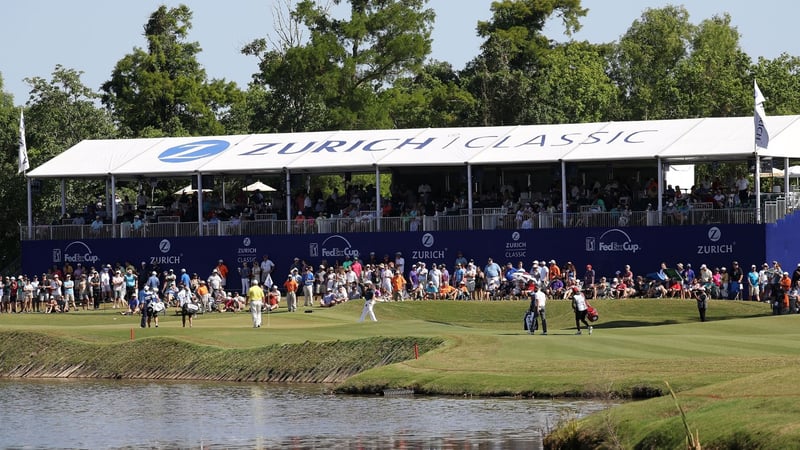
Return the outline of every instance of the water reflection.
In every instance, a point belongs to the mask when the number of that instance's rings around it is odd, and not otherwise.
[[[610,406],[603,402],[500,399],[469,399],[409,396],[393,397],[360,397],[328,395],[323,387],[316,386],[78,380],[2,380],[0,384],[0,422],[5,432],[0,434],[0,448],[292,448],[301,449],[324,448],[366,449],[379,448],[411,449],[422,448],[463,449],[522,449],[541,448],[541,433],[561,418],[581,416]]]

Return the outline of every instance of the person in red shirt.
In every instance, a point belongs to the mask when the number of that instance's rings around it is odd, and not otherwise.
[[[216,268],[221,278],[221,286],[223,290],[225,289],[226,285],[226,281],[228,276],[229,270],[222,259],[220,259],[219,261],[218,259],[218,264]]]
[[[268,298],[267,303],[264,307],[269,311],[273,311],[279,307],[280,293],[277,286],[273,285],[270,289],[267,298]]]
[[[298,284],[294,277],[290,274],[287,278],[283,285],[286,290],[287,307],[289,312],[293,312],[297,310],[297,301],[296,292],[298,288]]]

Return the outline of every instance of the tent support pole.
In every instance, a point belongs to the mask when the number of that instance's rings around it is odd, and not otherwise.
[[[657,161],[658,184],[657,191],[657,208],[658,220],[657,222],[659,226],[662,225],[663,202],[664,184],[664,168],[662,159],[658,156]]]
[[[32,228],[33,224],[32,215],[32,201],[31,182],[30,178],[26,177],[27,183],[27,214],[28,212],[27,221],[27,233],[28,239],[32,239]]]
[[[197,176],[197,187],[198,211],[198,226],[199,228],[198,233],[200,237],[204,235],[203,206],[203,191],[202,178],[202,174],[198,172],[196,176]]]
[[[562,196],[561,200],[562,204],[562,223],[564,228],[566,228],[568,218],[567,203],[567,198],[566,185],[567,187],[566,178],[566,164],[564,160],[561,160],[561,186]]]
[[[376,219],[377,217],[376,226],[376,230],[381,231],[382,210],[381,203],[381,197],[380,193],[381,189],[380,182],[380,172],[379,167],[375,164],[375,184],[376,206]]]
[[[116,238],[117,234],[116,223],[117,213],[116,190],[115,177],[112,173],[110,178],[111,184],[111,214],[112,234],[112,238]]]
[[[761,201],[760,178],[760,172],[761,168],[760,162],[760,158],[757,151],[757,146],[754,151],[755,157],[755,198],[756,206],[755,210],[756,220],[756,224],[762,224],[761,215]]]
[[[292,218],[291,217],[291,175],[289,170],[285,167],[285,190],[286,196],[285,200],[286,208],[286,217],[287,223],[291,223]],[[288,229],[291,230],[291,226],[289,226]]]
[[[788,215],[790,211],[789,190],[790,189],[789,174],[789,158],[785,156],[784,161],[784,187],[785,209],[784,214]]]
[[[66,214],[66,180],[62,178],[60,181],[61,181],[60,185],[61,201],[61,213],[62,219]]]
[[[472,168],[471,164],[467,163],[466,165],[467,173],[467,196],[468,224],[468,229],[471,230],[473,229],[473,191]]]

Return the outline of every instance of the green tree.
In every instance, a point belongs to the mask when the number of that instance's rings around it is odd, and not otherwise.
[[[675,76],[678,101],[675,106],[675,114],[681,117],[722,117],[746,115],[752,112],[752,82],[749,75],[751,60],[740,48],[738,31],[730,25],[730,16],[726,14],[703,21],[694,31],[691,41],[691,53],[676,65]]]
[[[128,136],[189,135],[208,135],[221,134],[226,131],[220,121],[234,104],[242,100],[242,95],[236,84],[222,80],[209,80],[196,58],[201,49],[198,43],[185,41],[191,26],[192,12],[184,5],[169,9],[162,5],[150,17],[144,28],[148,46],[146,50],[137,48],[117,62],[110,79],[102,87],[104,94],[101,100],[111,111],[123,134]]]
[[[607,74],[606,54],[610,51],[610,46],[589,44],[588,42],[570,42],[556,47],[542,57],[542,68],[536,80],[539,87],[535,102],[536,116],[540,121],[551,123],[594,122],[613,120],[617,107],[618,90]]]
[[[401,77],[418,73],[426,57],[430,52],[430,32],[435,13],[430,9],[425,9],[426,0],[333,0],[334,5],[350,3],[349,17],[345,19],[335,18],[328,8],[318,6],[313,0],[302,0],[291,13],[292,20],[308,29],[309,37],[306,42],[281,42],[269,49],[266,39],[257,40],[245,47],[244,52],[259,57],[259,73],[254,75],[255,82],[264,86],[270,93],[268,100],[273,103],[263,111],[277,131],[299,131],[325,129],[350,129],[383,128],[392,126],[389,112],[378,96]]]
[[[784,53],[773,59],[761,58],[751,67],[753,78],[758,81],[759,87],[767,99],[765,106],[766,114],[773,115],[800,114],[800,57]],[[748,107],[753,108],[753,96],[750,92]],[[748,80],[748,88],[752,89],[752,81]]]
[[[2,75],[0,73],[0,149],[0,195],[3,200],[4,214],[0,215],[0,270],[9,268],[20,255],[19,232],[19,226],[26,222],[26,183],[22,175],[18,175],[18,154],[20,109],[14,106],[13,96],[5,91]]]
[[[100,95],[84,85],[80,79],[82,72],[60,66],[55,67],[50,80],[39,77],[29,78],[25,80],[32,88],[25,115],[26,121],[26,136],[32,168],[44,163],[85,139],[105,139],[117,137],[116,130],[108,112],[96,105]],[[61,207],[60,184],[58,180],[44,180],[42,184],[41,193],[34,198],[34,210],[37,223],[47,223],[60,216]],[[102,180],[68,180],[65,184],[68,211],[80,211],[87,202],[95,200],[97,195],[103,195],[105,187]]]
[[[454,127],[474,125],[477,102],[470,93],[461,87],[460,78],[449,63],[434,61],[427,64],[417,76],[398,80],[393,87],[382,93],[381,100],[389,109],[394,128]]]
[[[580,0],[558,0],[552,1],[530,0],[503,0],[492,2],[492,18],[488,21],[479,22],[477,27],[478,35],[485,38],[480,54],[468,64],[462,74],[465,79],[465,85],[479,103],[478,121],[482,125],[545,123],[556,119],[537,102],[542,93],[537,80],[546,64],[543,60],[554,47],[542,31],[548,19],[554,16],[561,17],[567,37],[580,28],[579,20],[588,11],[580,6]]]
[[[689,21],[689,14],[685,8],[670,5],[660,9],[646,9],[640,19],[636,20],[620,39],[612,63],[612,78],[619,84],[625,107],[623,120],[650,120],[680,118],[684,114],[675,106],[681,104],[676,74],[677,65],[688,55],[691,41],[695,28]]]

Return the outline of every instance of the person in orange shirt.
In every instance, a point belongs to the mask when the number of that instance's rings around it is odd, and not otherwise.
[[[286,290],[286,294],[287,306],[289,312],[294,312],[297,308],[297,301],[296,292],[298,288],[298,284],[294,276],[290,274],[287,278],[283,285]]]
[[[549,271],[549,278],[551,281],[555,279],[560,279],[561,277],[561,271],[555,260],[552,260],[548,263],[550,264]]]
[[[201,304],[204,312],[208,308],[209,296],[209,291],[207,285],[205,281],[201,280],[196,290],[195,295],[199,299]]]
[[[457,293],[458,295],[458,290],[447,282],[444,282],[440,288],[440,299],[455,300]]]
[[[398,270],[396,270],[391,280],[393,301],[403,301],[406,285],[406,281],[402,273]]]
[[[783,275],[780,281],[780,285],[782,289],[783,293],[782,303],[783,305],[783,311],[787,311],[789,307],[789,292],[791,289],[791,279],[788,272],[783,272]]]
[[[225,290],[227,277],[229,272],[229,270],[222,259],[220,259],[219,261],[218,259],[218,264],[216,267],[221,278],[221,286],[223,290]]]

